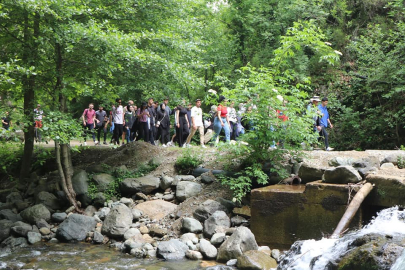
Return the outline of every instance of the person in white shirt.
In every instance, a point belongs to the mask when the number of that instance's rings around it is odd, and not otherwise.
[[[122,100],[119,98],[116,99],[117,106],[115,107],[114,105],[112,108],[112,115],[114,123],[114,135],[115,143],[119,145],[119,140],[121,137],[123,133],[123,126],[125,125],[124,112],[123,106],[121,104]]]
[[[204,144],[204,132],[203,115],[201,107],[201,99],[197,99],[196,102],[196,106],[192,107],[191,112],[191,131],[186,141],[186,146],[188,147],[192,138],[198,129],[200,136],[200,142],[202,147],[205,148],[207,147]]]

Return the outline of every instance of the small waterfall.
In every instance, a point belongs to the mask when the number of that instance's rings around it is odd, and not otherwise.
[[[368,225],[364,226],[361,230],[350,232],[338,239],[332,239],[324,238],[320,240],[313,240],[297,241],[284,256],[277,269],[282,270],[319,270],[334,269],[330,266],[336,265],[340,258],[350,251],[350,245],[355,239],[368,234],[390,235],[394,238],[405,238],[405,211],[395,207],[391,208],[382,210]],[[392,267],[391,270],[405,269],[405,250]]]

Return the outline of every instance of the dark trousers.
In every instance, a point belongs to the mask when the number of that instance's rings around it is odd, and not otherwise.
[[[100,143],[101,132],[102,130],[104,135],[103,139],[104,137],[104,142],[106,142],[107,132],[107,128],[103,127],[106,125],[103,124],[102,126],[98,126],[96,127],[97,133],[97,139]]]
[[[326,130],[326,127],[322,126],[320,127],[322,128],[319,134],[321,136],[318,138],[318,142],[319,142],[323,139],[324,139],[325,145],[326,150],[329,146],[328,141],[328,134]]]
[[[86,123],[86,126],[84,128],[84,142],[86,142],[87,136],[87,135],[89,132],[89,130],[92,135],[93,141],[95,141],[94,125],[94,124],[95,123],[91,124]]]
[[[114,127],[114,135],[113,133],[114,137],[116,143],[117,142],[119,145],[119,141],[123,133],[123,124],[116,124],[115,122]]]
[[[148,123],[146,122],[140,122],[139,125],[139,130],[141,134],[138,135],[139,139],[140,138],[142,137],[145,142],[148,142],[149,140],[149,134]]]
[[[169,129],[169,127],[164,128],[161,126],[159,126],[158,131],[158,137],[160,134],[160,142],[163,144],[165,144],[169,142],[170,141],[169,132],[170,134]]]
[[[154,124],[153,125],[151,124],[149,131],[149,142],[153,145],[155,145],[155,135],[157,132],[156,133],[156,128]]]
[[[185,117],[179,117],[179,121],[180,127],[178,128],[176,128],[176,138],[179,144],[179,147],[182,147],[186,140],[189,134],[189,129],[187,123],[187,119],[186,121]]]

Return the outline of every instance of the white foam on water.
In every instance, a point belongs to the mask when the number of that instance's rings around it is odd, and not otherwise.
[[[338,239],[330,239],[324,238],[320,240],[307,240],[302,243],[299,254],[294,254],[288,258],[290,263],[287,268],[293,270],[306,270],[311,269],[310,266],[312,260],[317,257],[315,264],[313,264],[313,270],[323,270],[330,261],[335,261],[348,251],[349,245],[355,239],[364,235],[372,233],[391,236],[400,235],[405,236],[405,211],[399,210],[397,206],[391,208],[382,210],[371,222],[360,230],[349,233]],[[390,269],[393,270],[403,270],[403,268]],[[402,255],[403,259],[405,265],[405,254]]]

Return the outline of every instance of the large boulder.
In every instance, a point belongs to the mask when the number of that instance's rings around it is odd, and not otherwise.
[[[223,211],[227,212],[228,211],[226,207],[224,205],[217,201],[211,200],[206,200],[194,211],[193,216],[195,218],[201,222],[203,222],[211,216],[214,212],[219,211]]]
[[[15,233],[17,235],[25,237],[27,236],[28,232],[33,231],[33,227],[29,224],[25,223],[21,221],[17,221],[19,222],[15,222],[11,228],[11,231]]]
[[[328,161],[329,166],[337,167],[340,166],[351,166],[353,164],[354,160],[353,158],[339,157],[334,157]]]
[[[76,195],[83,195],[87,193],[88,191],[88,183],[89,179],[87,174],[85,170],[78,170],[77,172],[76,170],[72,178],[72,182],[73,188],[76,193]]]
[[[76,214],[72,214],[60,224],[56,234],[58,239],[62,241],[70,242],[81,241],[85,240],[87,233],[94,230],[97,223],[93,217],[89,217],[84,215]]]
[[[102,233],[110,237],[121,238],[124,234],[129,228],[132,223],[133,217],[132,210],[123,204],[116,204],[111,210],[106,217],[103,224],[102,229]]]
[[[381,164],[388,163],[394,163],[392,164],[396,165],[398,164],[398,160],[401,159],[404,161],[405,159],[405,151],[399,151],[397,152],[389,155],[384,158],[381,162]]]
[[[5,250],[14,251],[20,248],[26,247],[28,244],[27,239],[24,237],[15,237],[11,236],[6,239],[0,244],[0,247]]]
[[[362,168],[371,168],[373,167],[378,169],[380,166],[380,160],[375,156],[370,156],[356,160],[351,165],[357,169]]]
[[[362,178],[357,170],[351,166],[339,166],[339,167],[327,169],[324,174],[323,178],[324,182],[329,183],[340,184],[355,183],[359,182],[363,179]]]
[[[46,207],[51,211],[54,211],[61,208],[60,200],[53,194],[45,191],[41,191],[36,195],[36,199],[35,203],[38,204],[42,204]]]
[[[151,220],[159,220],[170,214],[176,210],[177,209],[177,205],[163,200],[154,200],[145,202],[138,204],[133,208],[140,210],[143,214],[144,215],[148,216]]]
[[[160,179],[151,175],[141,177],[137,178],[126,178],[120,185],[121,192],[123,195],[127,195],[131,196],[139,192],[141,192],[145,194],[149,194],[153,192],[155,190],[159,188],[160,183]]]
[[[157,256],[166,260],[179,260],[185,258],[185,255],[188,250],[189,249],[187,245],[181,241],[176,239],[172,239],[168,241],[159,242],[157,249]]]
[[[301,183],[304,184],[315,181],[320,180],[321,180],[325,170],[325,168],[323,168],[309,164],[304,162],[301,165],[298,172],[298,176],[300,177],[302,181]]]
[[[37,204],[22,211],[20,214],[23,219],[31,224],[35,224],[37,220],[44,219],[45,221],[49,221],[51,217],[51,214],[49,210],[42,204]]]
[[[6,197],[6,202],[10,204],[12,204],[16,202],[23,201],[23,199],[20,193],[18,192],[13,192],[9,193]]]
[[[176,190],[176,197],[179,201],[183,201],[187,199],[188,198],[198,195],[202,190],[202,188],[201,184],[194,182],[186,181],[182,181],[178,183]]]
[[[98,192],[99,191],[105,191],[111,183],[115,180],[113,176],[109,174],[103,173],[101,173],[93,176],[93,180],[97,185]]]
[[[255,238],[252,232],[248,228],[244,227],[238,227],[235,231],[220,247],[218,250],[218,254],[217,259],[220,262],[226,262],[231,259],[236,259],[245,252],[251,250],[258,250],[258,246],[256,242]]]
[[[224,211],[217,211],[211,215],[204,223],[204,236],[208,238],[210,238],[216,233],[222,233],[226,232],[227,229],[230,228],[231,222],[230,224],[230,219]]]
[[[200,251],[204,258],[209,259],[215,259],[217,256],[218,251],[217,250],[215,246],[210,243],[211,242],[205,239],[201,239],[200,242]]]
[[[10,235],[11,227],[13,226],[13,222],[9,220],[3,220],[5,219],[1,220],[0,221],[0,243]]]
[[[185,217],[182,221],[182,230],[186,232],[197,233],[198,233],[202,232],[203,228],[203,227],[199,221],[195,219]]]
[[[195,177],[192,175],[178,175],[174,176],[174,179],[172,183],[173,186],[177,186],[181,181],[195,181]]]
[[[246,252],[237,258],[237,265],[238,269],[245,270],[269,270],[277,267],[277,263],[275,259],[272,258],[267,254],[263,252],[255,250],[251,250]]]
[[[2,209],[4,210],[0,210],[0,219],[6,219],[12,221],[12,222],[21,221],[22,219],[20,215],[15,213],[10,209]]]
[[[160,188],[163,190],[167,190],[165,189],[170,188],[174,180],[172,177],[164,175],[164,176],[161,177],[160,182]]]

